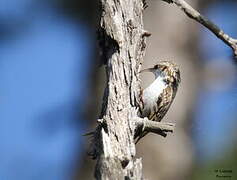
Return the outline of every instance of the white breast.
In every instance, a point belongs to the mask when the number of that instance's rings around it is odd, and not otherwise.
[[[154,82],[143,91],[143,97],[142,97],[144,104],[144,109],[145,111],[149,109],[153,108],[154,104],[155,106],[157,102],[159,96],[167,86],[167,84],[163,81],[163,77],[161,76],[159,77],[157,77]]]

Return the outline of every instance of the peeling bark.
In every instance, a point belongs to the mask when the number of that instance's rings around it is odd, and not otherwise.
[[[143,58],[146,44],[145,43],[145,37],[151,35],[143,29],[143,22],[142,15],[145,5],[142,0],[101,0],[101,21],[99,31],[99,38],[102,55],[106,68],[107,82],[107,86],[104,93],[103,106],[100,118],[100,122],[94,135],[94,150],[93,155],[97,160],[97,164],[95,170],[95,175],[96,179],[101,179],[105,180],[110,179],[142,179],[142,166],[141,159],[135,158],[136,151],[134,141],[134,135],[136,127],[136,123],[132,120],[137,118],[137,105],[139,102],[140,85],[139,78],[139,71]]]

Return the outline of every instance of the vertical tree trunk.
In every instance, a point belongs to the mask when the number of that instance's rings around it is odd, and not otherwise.
[[[97,163],[95,171],[95,175],[96,179],[110,180],[113,179],[142,179],[142,165],[141,160],[135,158],[136,151],[133,136],[134,138],[135,123],[131,120],[137,116],[137,102],[139,101],[140,85],[138,75],[141,63],[143,59],[145,47],[145,36],[150,35],[144,31],[143,26],[142,15],[144,7],[144,2],[141,0],[101,0],[101,20],[99,32],[99,38],[103,56],[105,60],[107,79],[107,86],[104,93],[103,106],[100,119],[100,124],[97,129],[95,137],[95,148],[97,159]]]

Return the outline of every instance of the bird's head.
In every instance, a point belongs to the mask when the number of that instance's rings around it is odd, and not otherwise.
[[[155,76],[155,78],[163,78],[164,81],[168,84],[172,84],[178,86],[181,80],[180,78],[180,74],[179,67],[175,64],[173,62],[167,61],[160,61],[159,63],[150,68],[145,69],[140,72],[152,72]]]

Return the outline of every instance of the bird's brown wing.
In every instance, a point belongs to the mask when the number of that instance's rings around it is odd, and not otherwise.
[[[148,119],[154,121],[161,121],[169,109],[171,104],[172,104],[174,97],[176,93],[172,88],[171,86],[167,86],[169,87],[165,88],[158,98],[156,106],[154,108],[154,113],[149,116]]]

